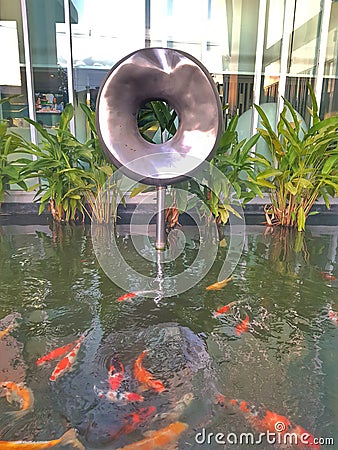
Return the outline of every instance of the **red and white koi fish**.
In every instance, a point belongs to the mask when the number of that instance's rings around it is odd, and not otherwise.
[[[114,391],[118,390],[123,380],[124,376],[124,367],[122,363],[118,360],[116,356],[113,356],[111,360],[110,366],[109,369],[109,380],[110,390]]]
[[[147,370],[144,368],[142,363],[144,358],[147,353],[146,349],[139,355],[134,364],[134,369],[135,377],[139,382],[144,384],[149,388],[154,390],[158,392],[162,392],[166,389],[165,388],[161,380],[156,380],[152,374]]]
[[[75,361],[76,361],[77,355],[80,349],[81,345],[83,339],[81,339],[69,353],[58,363],[53,372],[50,378],[49,377],[50,381],[54,381],[63,374],[71,369]]]
[[[300,426],[292,423],[288,418],[266,409],[264,405],[257,406],[249,402],[243,400],[231,399],[226,397],[222,394],[217,395],[217,403],[223,406],[229,407],[241,413],[245,419],[249,422],[253,429],[259,432],[265,433],[268,431],[272,433],[278,433],[282,435],[286,433],[292,436],[299,436],[297,447],[303,449],[320,449],[320,445],[314,443],[315,437]],[[304,443],[304,438],[307,438],[307,443]]]
[[[328,316],[329,314],[329,319],[334,323],[337,325],[338,325],[338,313],[331,308],[333,307],[329,307]]]
[[[34,398],[32,390],[28,388],[22,383],[17,384],[11,381],[1,382],[1,386],[6,389],[6,398],[9,403],[17,403],[20,407],[20,411],[16,411],[9,413],[17,417],[21,416],[34,409],[33,408],[34,402]]]
[[[143,402],[144,398],[143,396],[137,393],[125,391],[121,391],[111,390],[105,391],[94,386],[94,390],[96,394],[97,394],[99,398],[104,399],[104,398],[111,402],[117,403],[134,402]]]
[[[245,319],[240,322],[240,323],[236,325],[236,335],[238,335],[242,334],[242,333],[247,331],[249,326],[249,317],[250,316],[246,315]]]
[[[35,363],[39,366],[45,363],[45,362],[57,359],[68,353],[76,346],[79,341],[83,339],[83,337],[80,337],[79,339],[74,342],[69,343],[61,347],[57,348],[53,350],[47,354],[39,358]]]
[[[330,281],[335,281],[336,279],[337,278],[333,275],[327,272],[320,272],[323,278]]]
[[[179,438],[182,433],[187,430],[188,426],[186,423],[178,422],[174,422],[168,426],[160,429],[156,431],[151,431],[144,434],[148,437],[135,443],[130,444],[116,450],[149,450],[164,449],[167,445],[178,441]]]
[[[1,450],[34,450],[50,448],[59,445],[65,446],[70,445],[80,450],[85,450],[85,448],[80,442],[77,438],[76,431],[72,428],[65,433],[60,438],[48,441],[40,441],[36,442],[30,441],[0,441],[0,446]]]
[[[220,308],[216,311],[213,313],[214,317],[216,317],[220,315],[224,314],[230,311],[230,310],[234,305],[238,303],[238,301],[234,301]]]
[[[226,286],[233,278],[233,276],[230,276],[230,277],[219,282],[217,282],[213,284],[206,287],[206,290],[219,290]]]

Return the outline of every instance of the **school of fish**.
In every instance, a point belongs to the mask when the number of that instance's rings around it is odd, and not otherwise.
[[[156,406],[140,407],[125,415],[123,419],[123,424],[115,437],[132,433],[136,428],[151,418],[156,421],[166,419],[172,421],[168,426],[144,433],[145,438],[116,450],[151,450],[162,449],[177,442],[182,434],[188,429],[188,424],[179,421],[178,419],[190,404],[194,397],[192,393],[187,393],[177,402],[175,407],[168,412],[156,414]],[[247,401],[230,398],[218,393],[215,400],[216,404],[240,413],[256,432],[277,432],[281,434],[289,433],[299,437],[307,433],[308,441],[305,445],[298,441],[297,447],[301,449],[319,449],[321,445],[315,444],[314,436],[299,425],[295,424],[286,417],[269,410],[263,405],[255,405]],[[122,387],[125,375],[124,365],[115,353],[110,360],[107,379],[108,390],[100,389],[94,386],[94,390],[98,397],[120,405],[130,402],[136,405],[145,399],[140,393],[127,391]],[[59,360],[51,374],[49,380],[55,382],[66,373],[73,370],[85,336],[83,335],[76,340],[55,349],[37,359],[36,365],[39,366]],[[0,386],[5,392],[6,398],[9,403],[15,405],[20,409],[9,412],[15,419],[34,410],[34,394],[24,383],[16,383],[12,381],[3,381]],[[85,448],[78,438],[77,431],[73,427],[58,438],[46,441],[0,441],[0,449],[44,449],[61,445],[65,446],[70,445],[81,450]],[[135,358],[133,370],[135,379],[143,390],[149,390],[159,394],[165,391],[165,385],[146,368],[143,361],[149,352],[146,348]],[[235,327],[235,334],[239,336],[250,329],[250,320],[247,313],[244,318]],[[216,318],[229,313],[239,302],[233,301],[217,309],[212,315]],[[226,279],[208,286],[206,290],[222,290],[233,278],[232,276]],[[116,300],[120,302],[151,291],[136,291],[124,294]],[[0,340],[9,334],[18,325],[14,321],[0,332]],[[329,304],[328,311],[328,319],[338,325],[338,314]],[[322,278],[331,281],[336,279],[329,273],[321,272]],[[282,427],[278,431],[277,424]]]
[[[250,402],[243,400],[228,398],[221,394],[216,397],[216,402],[220,405],[233,410],[241,414],[247,421],[255,431],[263,433],[269,432],[284,435],[288,434],[290,435],[297,436],[297,441],[295,443],[299,449],[320,449],[320,445],[315,443],[315,437],[301,426],[292,423],[288,418],[284,416],[269,410],[263,405],[256,405]],[[306,434],[307,438],[307,442],[303,444],[302,439]]]

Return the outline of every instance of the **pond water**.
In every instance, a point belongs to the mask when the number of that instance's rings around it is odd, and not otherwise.
[[[107,277],[96,260],[89,227],[18,226],[6,225],[0,228],[0,332],[13,322],[17,325],[0,339],[0,381],[24,382],[34,397],[34,406],[25,414],[15,414],[19,407],[4,398],[4,389],[0,390],[0,440],[24,440],[39,441],[59,438],[68,428],[75,427],[85,449],[117,449],[145,438],[145,431],[158,430],[178,420],[189,426],[179,438],[177,449],[254,448],[236,440],[241,434],[256,431],[250,415],[230,406],[217,404],[220,392],[230,399],[241,399],[280,414],[319,438],[333,438],[338,446],[338,358],[337,354],[338,326],[329,313],[338,310],[337,231],[334,227],[311,227],[304,235],[275,229],[272,234],[259,226],[247,227],[244,250],[230,282],[221,290],[205,290],[215,282],[227,250],[220,246],[214,265],[205,278],[188,291],[159,301],[140,295],[122,302],[116,300],[125,293]],[[61,357],[37,366],[37,359],[54,349],[76,341],[81,335],[83,339],[72,369],[54,381],[48,380]],[[112,359],[125,367],[120,392],[134,392],[143,396],[144,402],[112,401],[104,395],[109,391],[108,370]],[[134,375],[134,362],[145,349],[143,366],[165,385],[163,392],[142,388]],[[188,242],[186,248],[166,270],[173,274],[176,266],[187,266],[197,249]],[[121,226],[118,238],[126,259],[134,257],[130,239]],[[231,302],[236,302],[227,313],[214,317],[214,311]],[[248,330],[236,333],[236,326],[248,315]],[[211,438],[207,443],[207,433],[223,433],[225,437]],[[257,448],[275,448],[264,441]]]

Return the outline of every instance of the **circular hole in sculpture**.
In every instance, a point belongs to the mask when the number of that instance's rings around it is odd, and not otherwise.
[[[176,110],[169,105],[166,101],[154,99],[143,103],[141,105],[138,112],[137,119],[138,128],[141,135],[148,142],[156,144],[161,144],[170,140],[175,134],[178,128],[179,122],[178,116]]]

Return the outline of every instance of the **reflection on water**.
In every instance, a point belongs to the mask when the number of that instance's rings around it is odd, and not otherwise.
[[[25,227],[5,227],[0,228],[0,334],[14,321],[17,325],[0,336],[0,381],[24,382],[34,393],[34,409],[15,421],[8,420],[8,413],[19,408],[0,397],[0,440],[48,440],[62,435],[67,428],[76,427],[86,449],[115,449],[144,438],[145,431],[162,429],[175,421],[187,423],[189,428],[179,439],[179,449],[224,448],[213,440],[210,445],[197,443],[193,437],[199,432],[243,433],[252,431],[249,419],[230,408],[220,408],[215,399],[219,392],[230,398],[243,399],[257,405],[261,403],[319,437],[334,437],[338,426],[337,356],[338,328],[328,311],[338,311],[338,285],[336,278],[337,235],[331,227],[321,232],[314,228],[305,234],[278,230],[265,234],[262,227],[248,228],[244,252],[229,284],[219,291],[205,291],[206,287],[215,282],[226,253],[226,248],[220,248],[213,268],[199,284],[183,294],[156,302],[151,298],[140,295],[120,303],[116,299],[124,293],[107,278],[95,260],[89,229],[65,227],[52,231],[46,226],[25,235]],[[36,360],[52,350],[74,341],[82,335],[86,336],[71,369],[54,382],[48,380],[62,356],[37,367]],[[110,388],[109,367],[114,354],[122,362],[124,373],[118,392],[135,392],[144,398],[142,403],[110,400],[97,394],[98,389],[106,393]],[[159,393],[143,386],[134,373],[135,360],[145,349],[148,355],[143,360],[145,369],[164,384],[165,390]],[[189,267],[196,253],[196,243],[192,238],[177,259],[164,266],[164,274],[172,275]],[[121,233],[118,242],[126,258],[149,273],[157,273],[156,264],[135,258],[130,240]],[[236,327],[248,315],[248,331],[236,334]],[[215,311],[231,302],[235,302],[226,314],[214,316]],[[136,290],[132,279],[130,291]]]

